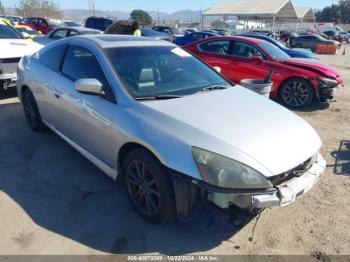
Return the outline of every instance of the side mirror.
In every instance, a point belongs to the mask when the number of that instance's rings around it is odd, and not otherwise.
[[[99,80],[91,78],[86,78],[84,79],[80,79],[75,82],[75,89],[79,92],[84,94],[95,95],[104,95],[102,83]]]
[[[262,64],[264,62],[262,58],[263,57],[257,56],[252,56],[250,59],[252,63],[258,64]]]
[[[221,67],[217,66],[214,66],[213,69],[219,73],[221,73]]]

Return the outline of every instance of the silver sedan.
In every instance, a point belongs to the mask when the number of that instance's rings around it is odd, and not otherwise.
[[[19,97],[22,101],[27,122],[33,131],[40,131],[47,127],[52,130],[111,177],[124,181],[131,201],[140,215],[151,222],[160,223],[168,222],[177,217],[183,218],[190,215],[199,198],[205,198],[224,209],[233,205],[252,210],[275,206],[282,206],[291,203],[308,191],[319,179],[327,164],[318,152],[321,146],[320,138],[310,125],[293,113],[277,104],[238,85],[234,86],[213,69],[190,54],[171,43],[143,37],[97,35],[93,36],[79,36],[56,41],[32,56],[25,56],[19,64],[17,87]]]

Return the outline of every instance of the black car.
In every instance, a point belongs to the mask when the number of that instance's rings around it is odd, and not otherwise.
[[[118,21],[117,19],[113,18],[95,17],[94,15],[94,17],[90,17],[86,19],[85,26],[87,28],[95,29],[99,30],[104,31],[111,25],[117,21]]]
[[[340,38],[339,33],[334,30],[329,30],[325,31],[322,33],[328,36],[330,40],[342,41],[341,36]]]
[[[291,44],[290,42],[291,47],[303,48],[310,49],[314,52],[316,51],[318,45],[322,44],[325,45],[337,45],[339,48],[341,44],[339,42],[332,40],[328,40],[323,37],[319,35],[313,34],[309,34],[311,35],[299,35],[299,36],[292,39],[291,40]]]

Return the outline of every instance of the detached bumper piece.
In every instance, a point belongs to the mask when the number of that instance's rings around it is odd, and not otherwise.
[[[208,199],[221,208],[229,208],[232,204],[244,209],[260,209],[277,206],[285,206],[294,202],[312,188],[317,182],[326,169],[326,162],[320,154],[318,154],[316,162],[306,171],[304,173],[278,185],[274,189],[269,192],[263,193],[233,193],[211,192],[208,193]]]
[[[318,95],[317,93],[320,102],[327,102],[334,99],[334,92],[335,88],[337,88],[339,84],[338,81],[332,79],[322,78],[320,79],[318,79]]]

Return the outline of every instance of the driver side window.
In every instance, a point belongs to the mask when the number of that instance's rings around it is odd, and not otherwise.
[[[232,47],[231,54],[232,55],[239,57],[248,58],[248,59],[253,57],[254,56],[258,56],[264,59],[264,57],[263,55],[258,49],[251,45],[244,42],[235,41]]]
[[[230,41],[226,40],[217,40],[215,41],[207,42],[200,45],[200,49],[205,52],[219,54],[224,55],[229,54],[229,51]]]
[[[64,61],[62,69],[62,73],[70,78],[74,81],[84,78],[93,78],[98,80],[102,83],[105,94],[105,98],[112,101],[115,101],[113,92],[105,75],[97,59],[88,49],[78,46],[73,46],[73,45],[68,48]]]

